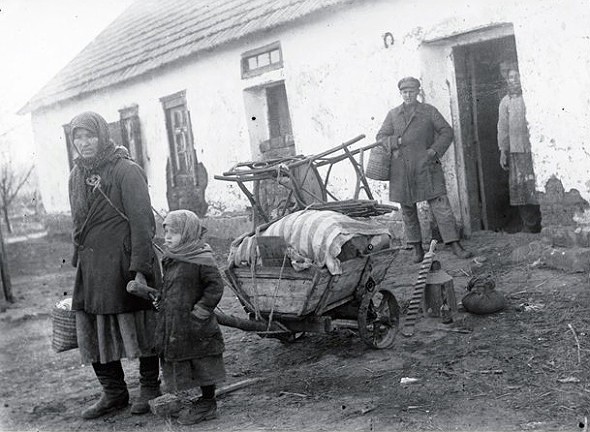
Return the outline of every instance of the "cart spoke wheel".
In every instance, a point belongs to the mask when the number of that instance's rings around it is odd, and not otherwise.
[[[392,346],[398,331],[399,319],[399,307],[395,297],[391,292],[377,288],[366,292],[363,296],[359,310],[358,316],[359,332],[361,339],[368,345],[373,348],[380,349],[388,348]]]

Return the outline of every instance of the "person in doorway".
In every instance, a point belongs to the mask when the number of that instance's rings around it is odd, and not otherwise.
[[[161,358],[165,389],[174,392],[199,386],[203,395],[190,406],[180,411],[178,419],[179,424],[190,425],[216,417],[217,407],[215,395],[216,385],[225,380],[225,370],[223,360],[224,343],[222,334],[214,313],[214,309],[222,298],[224,285],[211,249],[202,239],[205,230],[196,214],[187,210],[177,210],[169,213],[164,220],[165,240],[165,251],[162,263],[164,274],[164,283],[161,298],[158,303],[158,317],[156,345]]]
[[[155,225],[148,189],[147,180],[142,168],[129,159],[127,150],[116,146],[110,138],[107,122],[98,113],[86,112],[75,117],[70,124],[71,141],[78,155],[69,177],[69,194],[73,224],[74,254],[72,264],[77,267],[72,303],[72,309],[76,311],[77,338],[83,365],[91,363],[103,390],[100,399],[82,412],[83,419],[92,419],[125,408],[130,402],[120,358],[139,358],[140,393],[130,409],[133,414],[149,413],[149,400],[160,395],[159,362],[154,343],[155,327],[155,313],[150,302],[129,294],[125,287],[131,279],[158,288],[162,280],[157,257],[152,247]]]
[[[389,111],[376,137],[391,154],[390,179],[389,195],[391,201],[400,203],[408,243],[413,245],[415,263],[421,262],[424,256],[419,218],[416,203],[426,200],[438,225],[442,240],[451,247],[454,254],[463,259],[469,258],[472,254],[464,249],[460,242],[455,219],[446,192],[446,185],[440,159],[449,147],[453,137],[453,130],[436,108],[428,104],[418,102],[417,98],[420,88],[420,81],[413,77],[407,77],[400,80],[398,85],[403,101],[401,105]]]
[[[522,225],[522,231],[526,232],[537,233],[541,231],[541,213],[535,187],[535,177],[533,167],[528,129],[526,119],[526,112],[522,92],[519,73],[514,65],[507,71],[508,94],[503,97],[499,105],[499,115],[497,128],[501,167],[509,172],[509,184],[510,206],[517,206]]]

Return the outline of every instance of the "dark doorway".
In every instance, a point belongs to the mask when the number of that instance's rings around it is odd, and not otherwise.
[[[291,122],[286,91],[284,83],[266,87],[266,97],[268,121],[268,139],[260,143],[260,149],[264,160],[286,157],[295,155],[295,146],[293,138]]]
[[[268,123],[268,139],[261,142],[259,146],[262,160],[271,160],[291,157],[296,154],[285,84],[281,82],[265,88]],[[255,196],[266,213],[274,217],[280,216],[276,212],[281,208],[288,208],[292,199],[288,188],[281,186],[274,180],[262,180],[256,183]]]
[[[497,140],[498,107],[501,99],[506,93],[506,85],[502,66],[508,63],[518,63],[514,36],[509,36],[478,43],[455,47],[453,51],[456,74],[466,178],[472,230],[484,229],[497,231],[503,229],[508,229],[517,215],[509,203],[508,173],[502,169],[499,162],[500,156]]]

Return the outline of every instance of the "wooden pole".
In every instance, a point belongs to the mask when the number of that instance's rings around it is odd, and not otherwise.
[[[12,293],[12,289],[11,282],[6,259],[7,255],[1,227],[0,228],[0,269],[4,299],[8,302],[13,304],[14,300]]]
[[[245,319],[230,315],[224,313],[217,310],[216,309],[215,313],[217,320],[219,324],[224,326],[236,328],[246,331],[250,331],[265,332],[270,330],[273,331],[285,331],[284,328],[275,323],[271,323],[270,329],[267,321],[258,321]]]

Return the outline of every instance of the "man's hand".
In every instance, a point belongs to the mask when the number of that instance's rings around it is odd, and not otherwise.
[[[198,304],[196,304],[193,308],[192,314],[198,319],[201,320],[205,320],[209,318],[211,314],[209,310]]]
[[[382,139],[381,142],[382,147],[388,152],[393,151],[398,149],[401,143],[401,138],[395,135],[391,135],[393,136],[387,136]]]
[[[503,170],[507,171],[509,169],[507,153],[505,150],[502,150],[500,156],[500,164]]]
[[[436,162],[438,158],[437,152],[434,150],[430,148],[428,149],[427,150],[427,162],[432,164]]]

